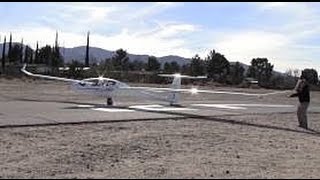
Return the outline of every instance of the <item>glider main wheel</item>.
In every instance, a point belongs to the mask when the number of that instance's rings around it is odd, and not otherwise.
[[[107,98],[107,104],[108,106],[112,106],[113,105],[113,101],[112,98]]]

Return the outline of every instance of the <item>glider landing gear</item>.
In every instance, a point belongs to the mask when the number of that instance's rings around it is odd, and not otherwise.
[[[113,104],[113,99],[111,98],[107,98],[107,104],[108,106],[112,106]]]

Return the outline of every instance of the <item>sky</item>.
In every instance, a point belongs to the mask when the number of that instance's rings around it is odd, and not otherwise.
[[[169,55],[176,55],[188,58],[192,58],[197,54],[204,59],[212,49],[222,54],[230,61],[238,61],[250,65],[252,58],[268,58],[276,71],[285,72],[290,69],[299,69],[312,68],[320,72],[320,2],[314,2],[0,2],[0,15],[1,19],[0,42],[12,33],[14,42],[20,42],[23,37],[23,43],[35,48],[37,40],[40,47],[54,44],[56,31],[59,35],[59,45],[68,48],[86,45],[86,35],[90,30],[90,46],[97,47],[113,51],[121,48],[132,54],[146,54],[158,57]]]

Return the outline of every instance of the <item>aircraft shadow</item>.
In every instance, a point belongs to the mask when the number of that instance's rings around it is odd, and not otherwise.
[[[13,100],[21,101],[36,102],[53,102],[58,103],[73,104],[84,105],[88,105],[95,106],[99,104],[94,103],[84,103],[72,101],[55,100],[43,100],[35,99],[19,98],[10,98]]]
[[[66,107],[62,109],[80,109],[103,108],[111,108],[131,110],[168,115],[174,115],[179,117],[150,118],[133,119],[123,120],[106,120],[92,121],[70,122],[66,122],[60,123],[58,122],[43,124],[15,125],[6,125],[0,126],[0,128],[17,127],[21,127],[44,126],[67,125],[83,124],[104,123],[128,122],[148,121],[165,120],[178,120],[193,119],[197,119],[216,122],[231,124],[238,125],[242,125],[261,128],[278,130],[291,132],[302,133],[318,136],[320,137],[320,132],[313,129],[303,130],[290,129],[290,128],[274,126],[270,125],[260,124],[253,123],[236,120],[221,118],[224,115],[218,115],[221,117],[213,116],[208,116],[192,114],[181,112],[165,111],[161,111],[133,108],[125,106],[107,106],[103,104],[85,103],[75,102],[71,101],[51,100],[40,100],[34,99],[16,98],[15,100],[25,101],[40,102],[52,102],[72,104],[83,105],[88,105],[91,107],[82,107],[76,106]],[[251,115],[254,113],[243,113],[236,115],[226,115],[228,116]],[[287,112],[281,112],[277,114],[284,114]],[[268,113],[255,113],[258,114],[270,114]],[[181,107],[187,107],[185,106],[178,106]]]
[[[151,112],[169,115],[174,115],[182,117],[184,119],[198,119],[223,123],[232,124],[242,125],[255,127],[262,128],[278,130],[293,132],[300,133],[304,133],[319,136],[320,138],[320,132],[317,131],[309,128],[309,131],[292,129],[284,127],[273,126],[271,125],[259,124],[247,122],[236,120],[227,119],[219,117],[199,115],[180,112],[160,111],[150,110],[138,109],[139,111]],[[252,113],[242,113],[244,114],[239,114],[242,115],[252,115]],[[128,107],[124,109],[131,109],[138,110],[134,108],[128,108]],[[263,114],[270,114],[268,113],[260,113]],[[281,114],[286,114],[284,113],[278,113]],[[237,116],[239,115],[234,115]],[[136,120],[131,120],[134,121]]]

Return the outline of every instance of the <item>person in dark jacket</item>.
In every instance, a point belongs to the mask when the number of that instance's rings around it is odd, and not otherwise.
[[[307,111],[310,101],[310,93],[309,86],[305,72],[306,71],[302,71],[302,73],[294,89],[295,93],[294,93],[288,96],[291,97],[298,97],[299,101],[299,104],[297,110],[297,115],[299,123],[299,126],[303,128],[308,129],[307,115]]]

